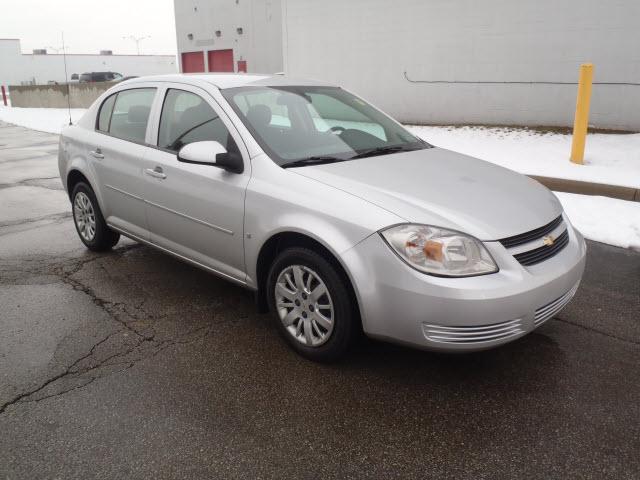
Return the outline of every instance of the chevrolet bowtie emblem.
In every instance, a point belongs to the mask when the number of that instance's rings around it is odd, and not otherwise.
[[[548,236],[543,237],[543,241],[544,245],[548,246],[552,246],[554,244],[555,240],[555,239],[552,235],[548,235]]]

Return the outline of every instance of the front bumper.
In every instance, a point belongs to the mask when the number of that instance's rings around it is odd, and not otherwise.
[[[462,278],[443,278],[426,275],[411,268],[398,258],[376,233],[343,254],[342,259],[351,277],[358,299],[365,333],[369,336],[430,350],[447,351],[474,351],[487,349],[515,340],[532,331],[561,310],[571,299],[577,288],[585,267],[586,246],[583,238],[565,218],[570,239],[566,247],[555,256],[531,267],[523,267],[499,242],[485,242],[486,246],[500,268],[496,274]]]

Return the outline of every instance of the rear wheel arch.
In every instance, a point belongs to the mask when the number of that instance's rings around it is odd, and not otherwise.
[[[342,264],[334,253],[326,246],[319,241],[306,234],[290,231],[285,231],[273,235],[264,243],[259,253],[256,267],[257,299],[258,308],[262,312],[268,311],[267,292],[266,284],[270,268],[279,253],[288,248],[295,247],[300,247],[309,249],[319,254],[335,267],[339,273],[343,276],[349,288],[349,294],[355,311],[361,324],[361,311],[358,298],[351,278]]]
[[[120,237],[119,233],[109,228],[105,221],[94,191],[85,177],[75,177],[72,185],[73,189],[70,194],[74,224],[81,241],[87,248],[93,251],[105,251],[110,249],[118,243]]]
[[[89,178],[81,169],[73,167],[67,175],[67,192],[70,199],[74,189],[77,184],[81,182],[86,183],[93,191],[99,206],[104,212],[104,204],[101,193],[94,184]]]
[[[67,192],[70,199],[71,199],[72,194],[75,187],[78,183],[83,182],[90,186],[95,192],[95,189],[91,183],[88,179],[80,170],[76,169],[71,169],[67,175]]]

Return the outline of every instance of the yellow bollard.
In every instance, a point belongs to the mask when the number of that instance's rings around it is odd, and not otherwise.
[[[570,159],[572,163],[583,164],[586,139],[588,124],[590,103],[593,75],[593,64],[582,64],[580,68],[580,72],[578,88],[576,109],[573,132],[572,147]]]

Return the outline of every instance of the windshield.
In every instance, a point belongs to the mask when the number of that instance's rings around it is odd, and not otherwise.
[[[300,165],[306,160],[321,162],[340,161],[401,151],[428,148],[428,144],[413,135],[394,121],[359,98],[337,87],[294,86],[290,87],[244,87],[222,90],[223,94],[265,151],[280,165]]]

